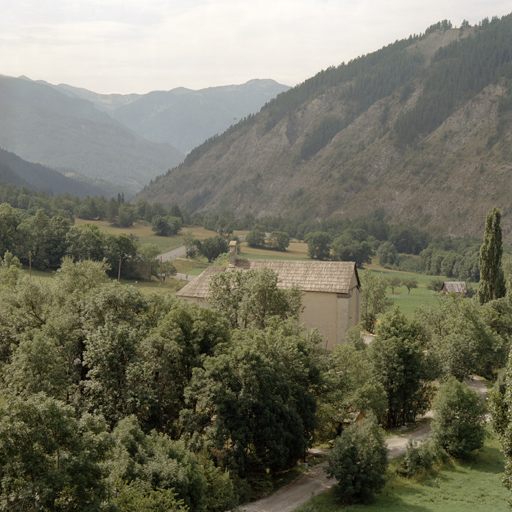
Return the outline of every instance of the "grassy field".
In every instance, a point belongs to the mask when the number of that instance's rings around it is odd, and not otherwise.
[[[393,277],[406,278],[415,278],[418,282],[418,288],[410,290],[410,294],[405,286],[395,288],[395,294],[391,293],[389,288],[387,296],[393,300],[394,305],[399,306],[403,313],[408,317],[412,316],[414,309],[419,306],[424,305],[436,305],[438,300],[433,291],[427,289],[427,287],[433,279],[438,279],[449,280],[451,279],[440,276],[433,276],[396,271],[387,270],[372,264],[371,271],[388,279]]]
[[[485,446],[468,462],[451,462],[442,469],[429,475],[418,481],[409,480],[395,475],[391,477],[383,491],[372,505],[343,507],[334,503],[332,490],[326,492],[312,498],[303,509],[309,512],[385,512],[465,512],[469,511],[474,512],[505,512],[510,510],[507,503],[510,494],[501,484],[500,475],[504,470],[504,461],[496,437],[490,436],[486,441]],[[295,511],[301,511],[302,506]]]
[[[374,262],[367,267],[374,272],[389,278],[396,276],[403,278],[416,278],[419,284],[418,288],[411,290],[410,295],[405,287],[396,288],[393,295],[389,289],[388,297],[392,299],[394,304],[399,306],[406,316],[412,316],[414,309],[421,305],[436,305],[438,298],[426,287],[435,278],[449,280],[440,276],[429,276],[405,272],[393,271],[384,269]],[[131,228],[121,228],[112,226],[106,221],[93,221],[99,226],[100,230],[117,234],[123,233],[132,234],[138,237],[141,243],[152,243],[157,245],[162,253],[175,249],[183,245],[183,234],[169,237],[163,237],[157,236],[152,232],[150,224],[141,222],[134,223]],[[250,247],[243,241],[241,245],[242,252],[239,258],[250,259],[309,260],[307,252],[307,244],[303,242],[292,241],[286,251],[278,251]],[[173,263],[179,273],[191,275],[199,275],[208,265],[205,260],[196,260],[176,259]],[[192,232],[194,238],[201,240],[215,236],[215,232],[196,226],[184,228],[184,232]],[[147,286],[150,291],[159,286],[163,289],[173,287],[161,286],[156,280],[148,283],[139,282],[138,286],[143,289]],[[75,225],[79,226],[89,222],[82,219],[75,219]],[[248,231],[236,231],[235,235],[243,237]]]

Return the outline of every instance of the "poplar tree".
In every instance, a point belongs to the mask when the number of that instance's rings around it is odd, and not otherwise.
[[[480,270],[480,279],[478,292],[480,303],[483,304],[498,298],[504,297],[506,292],[504,276],[502,266],[502,256],[503,252],[502,243],[502,233],[500,224],[501,214],[496,207],[487,213],[485,230],[483,242],[480,251],[480,258],[479,262]]]

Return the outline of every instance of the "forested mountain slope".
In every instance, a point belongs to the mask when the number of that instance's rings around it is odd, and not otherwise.
[[[250,116],[220,136],[211,139],[191,152],[183,164],[152,182],[137,197],[170,205],[176,203],[192,212],[231,209],[241,214],[249,211],[257,215],[284,215],[307,220],[342,215],[356,217],[378,209],[384,212],[389,221],[411,223],[439,234],[444,233],[481,235],[486,211],[495,205],[501,209],[505,237],[510,238],[512,223],[512,148],[512,106],[510,80],[512,76],[512,19],[511,15],[499,19],[484,20],[475,28],[466,23],[459,29],[453,29],[448,21],[427,29],[425,34],[398,41],[376,52],[324,71],[271,101],[256,116]]]
[[[169,144],[160,144],[148,141],[135,134],[105,113],[98,111],[90,101],[70,97],[43,83],[34,82],[26,79],[0,76],[0,147],[16,154],[26,160],[62,170],[74,170],[93,179],[99,178],[118,183],[133,190],[138,190],[151,179],[182,161],[183,154]]]
[[[29,189],[47,193],[51,195],[56,194],[64,194],[68,193],[83,198],[88,195],[92,196],[97,195],[103,195],[109,198],[115,196],[119,192],[119,188],[109,183],[100,182],[99,184],[90,183],[83,180],[66,176],[61,173],[40,164],[33,164],[22,159],[13,153],[0,149],[0,182],[6,184],[11,184],[17,187],[21,187],[25,186]]]

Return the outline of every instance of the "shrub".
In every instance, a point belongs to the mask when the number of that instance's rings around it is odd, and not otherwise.
[[[473,450],[482,448],[486,434],[485,427],[485,417],[486,409],[479,395],[465,384],[457,381],[455,377],[451,377],[440,389],[438,397],[434,404],[434,418],[431,431],[434,442],[451,456],[457,458],[467,458]]]
[[[388,452],[381,429],[374,414],[370,413],[363,421],[363,425],[360,427],[354,424],[349,427],[336,439],[334,447],[328,458],[328,464],[326,471],[330,478],[335,478],[338,482],[334,487],[334,491],[338,500],[343,504],[370,502],[376,492],[380,491],[385,484],[385,474],[388,462]]]
[[[413,476],[429,470],[437,463],[443,461],[448,457],[445,451],[437,446],[434,442],[424,440],[420,445],[415,445],[411,438],[409,440],[405,456],[401,466],[398,470],[399,474],[409,478]]]

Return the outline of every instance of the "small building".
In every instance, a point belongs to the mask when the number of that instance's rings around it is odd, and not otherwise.
[[[444,282],[441,291],[444,295],[445,294],[453,293],[458,296],[463,296],[465,295],[467,291],[465,282]]]
[[[358,324],[360,317],[360,283],[355,262],[272,260],[255,260],[237,259],[236,242],[230,242],[230,264],[224,267],[208,267],[201,275],[178,292],[177,296],[206,306],[211,276],[227,271],[259,270],[266,267],[276,272],[278,276],[278,286],[284,289],[290,289],[295,285],[305,293],[302,300],[303,309],[299,317],[299,322],[305,324],[308,330],[315,328],[324,336],[324,348],[331,351],[335,345],[343,342],[348,329]]]

